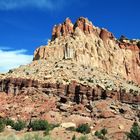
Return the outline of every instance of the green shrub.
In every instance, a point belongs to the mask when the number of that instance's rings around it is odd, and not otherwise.
[[[99,131],[96,131],[95,133],[95,137],[96,135],[99,139],[103,140],[107,140],[107,137],[105,136],[107,133],[107,129],[104,128]]]
[[[18,120],[18,121],[14,123],[13,128],[14,129],[17,131],[19,131],[25,128],[25,124],[26,125],[24,121],[20,120]]]
[[[0,120],[0,132],[4,131],[5,125],[3,120],[1,118]]]
[[[30,128],[32,128],[33,131],[42,130],[44,130],[49,131],[50,127],[49,129],[49,125],[47,121],[45,120],[34,120],[32,123],[31,121]]]
[[[131,140],[140,140],[140,125],[139,127],[138,123],[135,122],[132,127],[130,131],[127,135],[127,137]]]
[[[95,137],[96,136],[99,138],[103,137],[102,136],[101,132],[100,131],[96,131],[95,133]]]
[[[86,134],[90,133],[90,128],[88,124],[83,124],[79,125],[76,129],[76,131],[82,133]]]
[[[5,125],[8,126],[8,125],[12,127],[14,127],[14,121],[9,118],[6,118],[4,121]]]
[[[104,137],[107,133],[107,129],[103,128],[101,131],[101,132]]]

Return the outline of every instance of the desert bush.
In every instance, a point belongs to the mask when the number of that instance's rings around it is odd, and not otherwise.
[[[52,140],[50,136],[46,136],[44,137],[38,134],[27,134],[22,137],[21,136],[19,137],[15,135],[3,136],[1,137],[0,135],[0,140]]]
[[[0,119],[0,132],[4,131],[5,125],[3,119]]]
[[[76,129],[76,131],[82,133],[86,134],[90,133],[90,128],[88,124],[83,124],[79,125]]]
[[[34,120],[32,123],[31,121],[30,128],[32,128],[33,131],[42,130],[44,130],[49,131],[50,127],[49,129],[49,125],[47,121],[45,120]]]
[[[95,132],[95,137],[96,135],[99,139],[103,140],[107,140],[107,137],[105,136],[107,133],[107,129],[103,128],[102,130],[98,131]]]
[[[107,129],[103,128],[101,131],[101,132],[104,137],[107,133]]]
[[[140,125],[139,127],[138,123],[135,122],[132,126],[132,127],[129,133],[127,133],[127,137],[131,140],[140,140]]]
[[[9,118],[6,118],[4,121],[5,125],[8,126],[8,125],[12,127],[14,126],[14,121]]]
[[[17,131],[19,131],[25,128],[26,124],[24,121],[20,120],[18,120],[18,121],[14,123],[13,128],[14,129]]]
[[[13,135],[4,136],[0,137],[0,140],[21,140],[23,139],[18,139],[18,137],[17,136],[13,134]]]
[[[35,135],[27,134],[29,135],[25,135],[23,139],[24,140],[44,140],[43,137],[38,134],[33,134]]]

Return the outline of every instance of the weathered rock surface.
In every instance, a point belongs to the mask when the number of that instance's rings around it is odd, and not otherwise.
[[[105,29],[101,29],[94,26],[93,26],[91,22],[86,18],[80,17],[73,26],[69,18],[68,17],[64,23],[54,27],[52,35],[52,41],[46,46],[41,47],[36,50],[34,56],[34,60],[44,59],[49,60],[59,61],[64,60],[71,59],[77,63],[82,65],[89,66],[97,67],[105,70],[106,72],[119,74],[123,77],[129,80],[131,80],[137,83],[140,83],[140,49],[136,43],[136,41],[130,42],[132,41],[128,41],[122,40],[121,42],[116,40],[116,39],[113,34],[108,31]]]
[[[14,78],[16,79],[10,78],[6,78],[8,79],[0,80],[0,92],[4,92],[8,94],[19,95],[17,94],[22,94],[22,90],[26,88],[36,88],[38,91],[43,92],[49,95],[50,94],[57,96],[60,98],[60,101],[65,103],[65,102],[69,101],[74,102],[78,104],[81,104],[86,105],[90,104],[90,101],[93,101],[102,99],[111,98],[115,100],[119,100],[120,102],[132,104],[140,104],[140,93],[127,93],[127,92],[123,90],[124,91],[110,91],[106,90],[99,86],[93,87],[92,87],[85,85],[80,84],[75,81],[72,81],[72,82],[68,84],[56,83],[40,83],[37,81],[35,81],[30,79],[26,79]]]

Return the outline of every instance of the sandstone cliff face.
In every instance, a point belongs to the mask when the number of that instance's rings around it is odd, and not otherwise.
[[[81,65],[90,66],[96,67],[105,71],[109,74],[114,73],[118,75],[120,75],[128,80],[133,81],[140,84],[140,49],[137,45],[136,43],[132,42],[118,41],[114,36],[114,35],[105,29],[101,29],[92,25],[92,23],[87,19],[82,17],[77,20],[75,24],[72,24],[71,20],[67,17],[66,21],[62,24],[53,27],[52,39],[48,44],[47,46],[43,46],[37,49],[36,50],[34,54],[34,60],[44,59],[49,60],[58,61],[70,59],[75,62]]]

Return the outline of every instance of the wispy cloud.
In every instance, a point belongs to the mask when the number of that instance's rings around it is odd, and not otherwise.
[[[32,7],[36,8],[45,9],[43,8],[50,10],[54,10],[62,8],[67,2],[66,0],[0,0],[0,10],[8,10],[19,9],[27,7]]]
[[[5,47],[1,48],[0,46],[0,61],[1,59],[0,64],[0,72],[6,72],[10,69],[15,68],[21,65],[23,65],[31,62],[33,57],[34,56],[26,54],[27,50],[22,49],[20,50],[10,50],[3,48]]]

